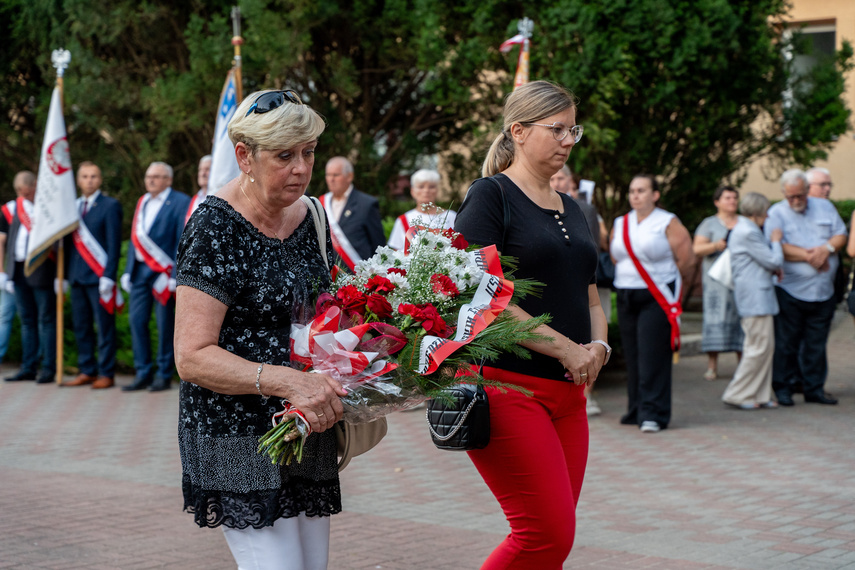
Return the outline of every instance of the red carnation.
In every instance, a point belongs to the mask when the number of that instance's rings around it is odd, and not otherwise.
[[[380,319],[386,319],[392,316],[392,308],[390,303],[383,295],[375,293],[368,296],[366,300],[366,307]]]
[[[457,297],[460,293],[457,287],[447,275],[435,273],[431,276],[430,281],[434,294],[441,294],[450,297]]]
[[[339,289],[336,294],[336,300],[338,305],[345,311],[353,311],[362,314],[366,303],[366,296],[353,285],[348,285]]]
[[[405,304],[401,304],[398,309],[399,313],[410,316],[421,324],[427,334],[448,338],[454,330],[447,326],[446,322],[439,314],[437,310],[433,305],[428,303],[419,305]]]
[[[388,269],[387,273],[394,274],[398,274],[402,276],[406,276],[407,275],[407,271],[405,269],[401,268],[391,268],[389,269]]]
[[[457,249],[465,250],[469,245],[461,233],[455,231],[449,228],[443,231],[443,235],[448,238],[452,240],[451,246]]]
[[[366,284],[365,289],[370,293],[391,293],[396,287],[390,280],[385,277],[374,275]]]

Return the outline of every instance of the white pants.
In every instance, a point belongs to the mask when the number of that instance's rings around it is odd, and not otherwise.
[[[331,516],[308,517],[304,514],[295,517],[277,519],[272,527],[237,529],[223,527],[225,537],[239,570],[327,570],[328,560]]]
[[[723,401],[736,405],[753,403],[763,404],[772,400],[772,364],[775,347],[774,322],[774,317],[770,315],[742,318],[740,322],[744,335],[743,353],[732,380],[727,387],[722,397]]]

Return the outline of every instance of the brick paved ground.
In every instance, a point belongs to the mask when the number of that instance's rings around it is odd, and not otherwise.
[[[626,400],[619,376],[609,376],[600,383],[595,394],[605,413],[591,421],[591,455],[579,509],[577,543],[564,568],[626,569],[631,568],[684,569],[742,568],[807,569],[855,568],[855,375],[851,366],[855,335],[851,319],[839,313],[829,347],[831,372],[827,388],[842,400],[836,408],[798,403],[794,408],[748,412],[726,409],[719,400],[725,381],[704,382],[705,356],[684,357],[675,369],[674,418],[671,428],[653,436],[616,423]],[[177,392],[151,394],[0,383],[0,568],[67,569],[234,568],[220,530],[199,530],[181,510],[180,471],[176,441]],[[438,451],[430,443],[420,411],[393,416],[388,437],[369,455],[355,459],[342,476],[345,512],[333,518],[331,569],[475,569],[508,530],[497,504],[464,455]],[[721,371],[732,372],[736,360],[726,355]]]

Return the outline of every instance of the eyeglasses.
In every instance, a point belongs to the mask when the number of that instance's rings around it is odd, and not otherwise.
[[[817,182],[809,184],[811,185],[815,185],[823,187],[833,188],[833,183],[831,182]]]
[[[785,199],[789,202],[792,202],[798,200],[806,200],[807,196],[806,192],[805,194],[784,195]]]
[[[254,112],[258,114],[262,114],[275,109],[287,102],[297,105],[304,105],[298,96],[293,90],[286,90],[282,91],[274,91],[264,93],[258,96],[244,116],[248,116]]]
[[[552,124],[525,123],[529,125],[545,127],[551,129],[553,136],[556,141],[561,141],[565,139],[568,133],[571,133],[574,139],[574,143],[578,143],[582,137],[584,129],[582,125],[576,125],[572,127],[568,127],[562,123],[556,122]]]

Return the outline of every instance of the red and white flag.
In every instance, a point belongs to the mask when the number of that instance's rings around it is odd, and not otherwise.
[[[32,229],[29,236],[25,266],[25,272],[28,276],[43,262],[52,245],[57,241],[77,228],[79,220],[78,210],[76,206],[76,189],[73,175],[59,88],[55,87],[52,95],[47,123],[42,147],[32,221]]]
[[[516,45],[520,45],[524,43],[525,37],[523,34],[518,34],[504,41],[500,46],[500,53],[507,53]]]

